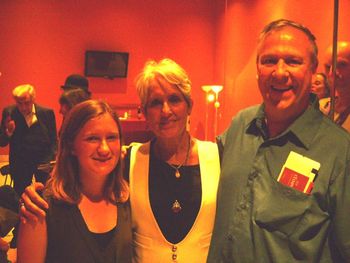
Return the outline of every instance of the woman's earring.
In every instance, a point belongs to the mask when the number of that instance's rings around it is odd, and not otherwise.
[[[186,126],[186,130],[189,131],[190,129],[190,115],[187,116]]]

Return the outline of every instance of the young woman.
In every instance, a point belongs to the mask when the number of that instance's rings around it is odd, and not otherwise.
[[[70,111],[66,117],[62,127],[56,163],[52,175],[45,188],[43,194],[49,204],[46,217],[20,224],[17,254],[18,262],[51,262],[129,262],[131,253],[130,241],[131,237],[131,227],[128,207],[125,203],[128,197],[128,188],[122,176],[120,156],[121,152],[121,131],[118,118],[107,104],[100,101],[89,100],[79,104]]]

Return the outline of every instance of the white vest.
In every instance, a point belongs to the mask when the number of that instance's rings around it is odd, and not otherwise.
[[[191,229],[184,239],[177,244],[173,244],[167,241],[163,235],[157,223],[151,208],[149,197],[149,190],[148,181],[150,142],[143,144],[136,144],[132,147],[130,159],[130,197],[133,226],[133,241],[134,251],[133,262],[151,263],[156,262],[189,262],[193,263],[206,262],[214,223],[216,207],[216,196],[220,171],[220,166],[218,150],[216,144],[211,142],[206,142],[197,140],[200,167],[202,190],[202,195],[200,208],[197,216]]]

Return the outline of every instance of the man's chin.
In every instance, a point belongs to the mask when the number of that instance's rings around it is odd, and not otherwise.
[[[289,111],[291,105],[280,101],[278,102],[274,102],[267,104],[265,104],[265,112],[270,115],[283,114]]]

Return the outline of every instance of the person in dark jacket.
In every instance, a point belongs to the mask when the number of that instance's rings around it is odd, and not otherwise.
[[[21,195],[25,188],[31,184],[33,175],[35,175],[35,180],[39,182],[45,183],[48,177],[48,173],[37,168],[39,165],[48,163],[54,159],[57,146],[57,136],[55,115],[53,110],[39,105],[35,103],[35,90],[33,86],[29,84],[24,84],[14,88],[12,94],[16,104],[3,108],[0,130],[0,148],[9,145],[9,157],[10,173],[13,179],[14,184],[14,188],[18,195]],[[11,243],[11,247],[17,247],[15,242],[16,230],[13,241]]]
[[[47,163],[54,159],[57,146],[57,136],[55,115],[53,110],[48,108],[43,107],[35,103],[35,90],[33,86],[29,84],[24,84],[15,88],[12,93],[16,104],[7,107],[3,109],[0,131],[0,146],[3,147],[9,145],[9,157],[10,173],[14,181],[14,188],[19,196],[21,195],[26,186],[30,184],[34,173],[36,181],[45,183],[48,175],[43,173],[37,169],[39,164]]]

